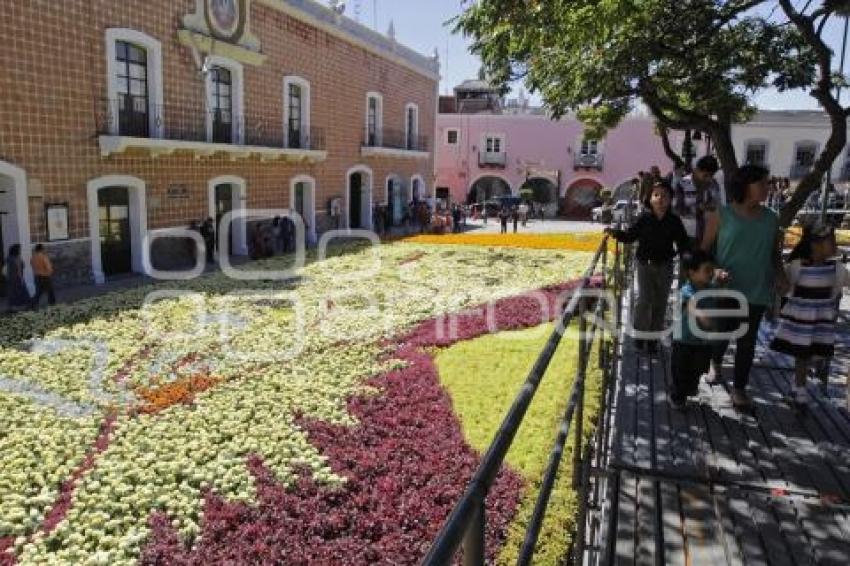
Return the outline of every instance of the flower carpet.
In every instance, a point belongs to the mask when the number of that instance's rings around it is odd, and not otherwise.
[[[603,232],[589,232],[585,233],[555,234],[514,233],[504,234],[478,234],[470,233],[433,235],[429,234],[412,236],[403,240],[410,243],[427,244],[462,245],[555,250],[593,252],[597,250],[604,236]]]
[[[415,563],[420,559],[475,468],[479,457],[465,438],[448,393],[441,387],[432,351],[486,334],[488,321],[501,331],[535,326],[550,319],[569,287],[565,282],[584,270],[589,254],[505,248],[483,254],[477,248],[400,243],[373,249],[352,248],[322,261],[308,263],[295,282],[240,282],[219,274],[180,284],[165,284],[113,294],[8,319],[0,330],[0,449],[4,455],[0,480],[0,564],[178,564],[245,563],[328,564]],[[520,472],[503,471],[489,499],[491,556],[508,535],[525,480]],[[260,263],[263,270],[280,267],[272,260]],[[494,300],[490,309],[471,308]],[[460,313],[448,327],[446,315]]]

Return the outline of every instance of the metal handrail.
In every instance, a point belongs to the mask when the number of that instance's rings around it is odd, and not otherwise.
[[[607,254],[609,237],[605,236],[561,316],[560,323],[551,334],[509,410],[463,495],[446,520],[422,564],[430,566],[440,566],[450,563],[462,542],[464,547],[464,565],[484,565],[485,549],[485,502],[487,494],[501,467],[518,429],[561,340],[565,331],[578,314],[581,339],[579,351],[580,356],[578,372],[555,446],[552,453],[534,515],[524,542],[519,564],[525,564],[523,557],[530,561],[559,464],[573,415],[577,417],[576,434],[574,482],[580,481],[582,465],[582,413],[586,368],[596,329],[587,342],[585,309],[587,304],[584,294],[602,260],[606,271],[603,281],[607,284]],[[604,308],[604,303],[598,302],[597,311]]]

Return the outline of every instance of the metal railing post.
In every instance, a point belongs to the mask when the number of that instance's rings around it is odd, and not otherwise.
[[[581,482],[582,443],[583,437],[583,415],[584,395],[587,359],[589,353],[586,348],[587,341],[586,298],[581,298],[579,302],[578,315],[579,343],[579,369],[578,378],[581,382],[578,392],[578,398],[575,416],[575,434],[573,451],[573,488],[577,489]]]
[[[485,534],[486,530],[485,501],[480,499],[476,504],[475,509],[471,517],[471,521],[463,541],[463,562],[464,566],[483,566],[485,562]]]

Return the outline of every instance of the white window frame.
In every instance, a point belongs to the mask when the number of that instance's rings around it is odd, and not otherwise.
[[[819,143],[815,141],[811,140],[803,140],[794,143],[794,152],[792,158],[792,165],[796,167],[797,166],[803,166],[798,163],[797,158],[799,150],[804,147],[809,147],[813,148],[813,162],[812,166],[817,159],[819,151]]]
[[[105,33],[107,66],[107,110],[110,118],[109,131],[111,135],[120,135],[117,107],[111,107],[117,99],[118,86],[117,73],[117,55],[116,42],[121,41],[133,44],[146,50],[147,56],[148,84],[148,99],[153,108],[149,108],[149,130],[151,138],[160,139],[164,137],[165,110],[164,108],[162,46],[158,40],[142,32],[127,28],[108,28]]]
[[[768,154],[769,156],[769,144],[768,140],[762,139],[750,139],[745,142],[744,153],[744,159],[745,163],[748,162],[748,156],[750,152],[750,148],[753,146],[764,146],[764,158],[763,163],[758,165],[765,165],[769,163]],[[796,157],[796,150],[795,152],[795,159]]]
[[[405,128],[405,149],[416,151],[418,151],[417,144],[416,144],[419,133],[419,108],[417,104],[413,103],[407,103],[405,106],[404,118]],[[410,125],[408,117],[411,110],[414,114],[414,118],[413,122],[414,128],[412,132],[410,130]]]
[[[233,120],[232,127],[232,145],[244,145],[244,70],[242,64],[231,59],[213,55],[208,57],[207,62],[210,67],[222,67],[231,72],[231,95]],[[213,135],[212,98],[212,83],[211,74],[207,73],[204,78],[205,88],[205,104],[207,141],[212,143]]]
[[[579,155],[583,156],[587,155],[594,156],[599,156],[601,148],[601,144],[600,140],[593,138],[582,138],[580,144],[580,148]],[[587,144],[587,152],[585,149],[585,144]]]
[[[311,86],[309,81],[299,76],[292,75],[284,77],[283,86],[283,117],[284,147],[289,149],[289,89],[290,85],[296,85],[301,87],[302,97],[301,132],[302,132],[302,149],[311,149],[311,138],[310,134],[311,114]]]
[[[376,139],[376,146],[381,147],[383,140],[383,95],[377,92],[368,92],[366,95],[365,119],[364,140],[364,145],[367,145],[369,133],[369,101],[374,98],[377,102],[376,129],[375,135]]]
[[[460,145],[460,128],[447,128],[446,131],[445,144],[451,146],[456,146]],[[452,131],[456,134],[456,140],[454,144],[449,141],[449,136]]]
[[[504,133],[486,133],[482,135],[481,144],[482,152],[487,154],[506,153],[506,137]],[[499,150],[488,150],[488,141],[491,140],[498,140],[500,148]]]

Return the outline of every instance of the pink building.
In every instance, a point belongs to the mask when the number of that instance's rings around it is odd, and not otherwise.
[[[577,217],[586,215],[597,199],[599,190],[606,188],[623,190],[639,172],[657,164],[666,173],[673,165],[665,154],[651,118],[638,116],[628,118],[601,140],[585,139],[581,122],[574,118],[553,121],[540,111],[527,106],[522,99],[505,107],[484,81],[468,81],[456,88],[454,97],[442,97],[437,122],[436,149],[436,197],[462,203],[479,202],[503,194],[518,195],[522,186],[528,184],[534,191],[534,201],[547,203],[547,213],[553,216],[556,212]],[[679,149],[681,140],[674,138],[671,142]]]

